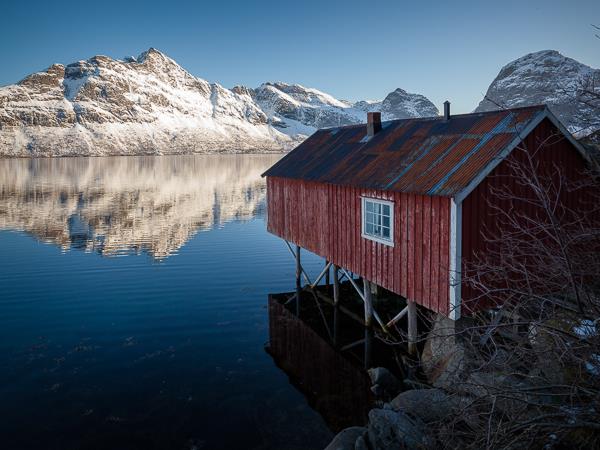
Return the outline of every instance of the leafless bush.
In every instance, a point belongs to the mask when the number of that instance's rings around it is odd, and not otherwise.
[[[600,185],[594,173],[581,174],[574,183],[566,178],[561,167],[542,167],[535,153],[544,149],[543,142],[538,148],[528,151],[525,147],[514,150],[523,154],[519,164],[507,160],[515,182],[506,184],[514,187],[495,189],[489,204],[494,212],[496,227],[484,231],[487,250],[464,267],[464,281],[477,293],[470,303],[484,302],[487,312],[477,314],[452,335],[461,351],[462,364],[449,368],[456,371],[445,386],[457,399],[457,413],[436,425],[439,442],[451,448],[600,448],[600,230],[599,225]]]

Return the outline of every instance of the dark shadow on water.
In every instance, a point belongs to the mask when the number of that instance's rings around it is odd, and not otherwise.
[[[306,397],[308,402],[324,419],[332,431],[336,432],[351,426],[362,426],[367,422],[368,412],[374,405],[375,400],[370,389],[371,385],[365,366],[365,347],[363,342],[347,349],[349,344],[358,342],[365,338],[365,328],[354,319],[328,303],[315,300],[313,296],[305,292],[302,297],[300,316],[296,316],[295,301],[286,302],[292,294],[269,294],[269,330],[270,340],[266,350],[272,357],[277,366],[287,374],[292,384]],[[371,337],[372,362],[366,366],[385,366],[394,370],[394,357],[392,349]]]
[[[277,365],[290,377],[290,381],[306,396],[311,407],[319,412],[334,432],[349,426],[364,424],[372,401],[368,376],[357,363],[345,357],[334,348],[329,340],[324,338],[307,323],[298,318],[290,311],[274,296],[269,297],[269,320],[270,344],[266,349]]]

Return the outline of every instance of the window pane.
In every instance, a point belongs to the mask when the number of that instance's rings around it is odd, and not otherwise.
[[[380,202],[382,201],[364,199],[363,202],[364,209],[363,214],[364,223],[363,234],[386,240],[391,240],[392,230],[392,205]]]

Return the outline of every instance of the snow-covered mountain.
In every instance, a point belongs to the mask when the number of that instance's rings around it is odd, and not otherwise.
[[[417,94],[411,94],[401,89],[397,89],[391,93],[382,101],[361,101],[354,103],[337,99],[321,91],[296,84],[288,84],[281,82],[267,82],[255,89],[251,89],[244,87],[235,87],[234,91],[239,93],[244,92],[253,98],[261,108],[270,118],[273,125],[285,133],[292,135],[299,134],[310,135],[317,129],[365,122],[366,112],[371,111],[382,111],[382,120],[437,116],[439,112],[435,105],[424,96]]]
[[[439,115],[439,110],[432,102],[423,95],[408,93],[402,89],[398,88],[387,95],[383,101],[361,101],[352,105],[356,108],[366,112],[373,111],[381,111],[383,120],[411,118],[426,117],[431,117]]]
[[[266,83],[255,89],[240,87],[229,89],[193,76],[160,51],[152,48],[135,58],[131,57],[120,60],[99,56],[65,66],[56,63],[45,71],[30,75],[17,84],[0,88],[0,156],[27,156],[206,153],[257,151],[267,152],[290,149],[318,128],[365,122],[365,111],[381,107],[386,119],[436,115],[438,109],[423,96],[407,93],[399,89],[389,94],[383,102],[359,102],[355,104],[338,100],[318,90],[282,83]]]
[[[150,49],[136,58],[129,58],[123,61],[100,56],[66,66],[55,64],[46,71],[30,75],[17,84],[0,88],[0,154],[17,156],[136,154],[241,151],[259,148],[274,151],[290,145],[290,138],[270,127],[266,116],[254,102],[215,83],[211,84],[190,74],[171,59],[155,49]]]
[[[589,134],[600,128],[600,69],[594,69],[562,54],[553,50],[546,50],[525,55],[504,66],[489,87],[485,97],[474,111],[485,111],[508,107],[523,106],[546,103],[571,132],[579,136]]]

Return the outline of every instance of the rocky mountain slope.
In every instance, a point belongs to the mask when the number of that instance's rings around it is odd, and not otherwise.
[[[474,111],[482,111],[546,103],[569,130],[579,136],[584,136],[600,129],[600,69],[594,69],[553,50],[547,50],[529,54],[515,60],[504,66],[489,87],[485,97]]]
[[[66,66],[55,64],[43,72],[33,74],[16,84],[0,88],[0,156],[38,156],[241,152],[248,151],[279,151],[291,148],[318,128],[364,122],[366,109],[382,107],[386,119],[435,115],[438,110],[425,97],[396,90],[379,103],[360,102],[354,105],[314,89],[282,83],[266,83],[255,89],[240,87],[229,89],[193,76],[160,51],[151,48],[136,58],[117,60],[104,56],[98,56]]]

